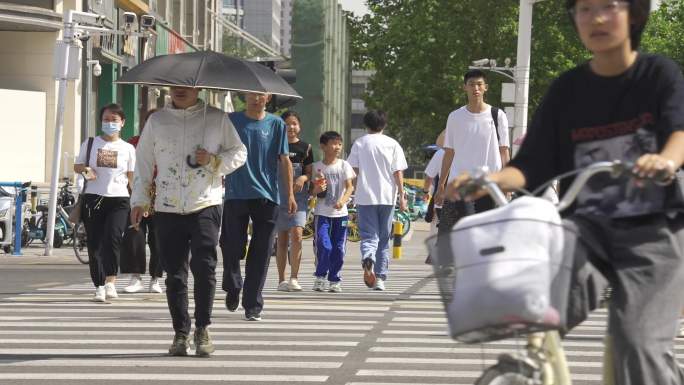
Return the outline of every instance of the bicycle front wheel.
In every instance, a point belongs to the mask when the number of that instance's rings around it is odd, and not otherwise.
[[[83,264],[89,264],[89,258],[87,246],[87,237],[83,223],[80,222],[74,226],[72,234],[73,244],[73,248],[77,259]]]
[[[521,369],[512,365],[507,365],[497,364],[487,369],[480,378],[476,381],[475,385],[527,385],[531,383],[532,378],[527,376],[521,372]]]

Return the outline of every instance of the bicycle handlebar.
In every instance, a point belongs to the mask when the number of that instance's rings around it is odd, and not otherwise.
[[[559,212],[564,210],[571,206],[578,195],[589,179],[593,176],[600,173],[609,172],[612,178],[617,178],[626,174],[635,177],[639,177],[633,171],[634,165],[633,163],[616,160],[614,161],[607,161],[597,162],[581,169],[581,170],[567,191],[556,205]],[[471,194],[480,189],[484,189],[492,198],[498,207],[507,204],[507,200],[504,193],[497,184],[493,182],[487,177],[488,171],[488,167],[483,167],[476,170],[469,181],[457,189],[458,194],[463,197]],[[647,178],[660,185],[665,185],[669,184],[670,180],[667,175],[663,173],[659,173],[652,178]]]

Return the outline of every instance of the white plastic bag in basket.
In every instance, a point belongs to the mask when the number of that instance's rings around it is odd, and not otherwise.
[[[453,297],[447,308],[450,329],[453,336],[480,329],[530,323],[556,326],[560,324],[560,314],[551,302],[551,283],[560,268],[562,258],[563,234],[560,217],[554,205],[545,199],[529,197],[522,197],[505,206],[464,218],[457,223],[450,234],[450,241],[456,273],[453,283]]]

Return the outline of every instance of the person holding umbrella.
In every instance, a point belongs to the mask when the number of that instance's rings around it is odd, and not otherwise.
[[[266,112],[266,106],[272,94],[251,92],[246,94],[246,111],[229,114],[230,118],[248,151],[247,161],[245,165],[226,178],[226,196],[220,242],[224,261],[223,288],[226,293],[226,308],[233,313],[238,308],[240,292],[244,289],[242,300],[246,320],[259,322],[264,304],[262,293],[269,264],[280,200],[279,185],[279,171],[287,203],[287,215],[296,214],[297,208],[292,186],[293,172],[290,159],[286,125],[280,117]],[[240,260],[244,257],[247,240],[247,231],[250,218],[252,222],[252,236],[247,253],[244,282],[240,270]]]
[[[194,275],[195,325],[194,342],[197,356],[208,356],[215,351],[206,327],[210,324],[216,283],[215,270],[217,263],[216,249],[221,221],[222,188],[221,183],[222,176],[230,174],[245,163],[247,152],[228,116],[223,111],[206,105],[198,96],[199,88],[172,86],[171,91],[171,102],[151,116],[145,126],[137,147],[138,163],[135,172],[132,200],[131,223],[135,226],[139,225],[150,204],[149,190],[154,176],[155,164],[157,168],[154,217],[160,256],[167,274],[166,282],[166,295],[175,333],[169,354],[176,356],[186,356],[190,349],[191,320],[188,312],[188,267]]]

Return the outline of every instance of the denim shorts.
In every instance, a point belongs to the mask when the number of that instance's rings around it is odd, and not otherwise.
[[[304,227],[307,219],[308,199],[308,194],[295,194],[295,197],[297,205],[297,212],[293,215],[288,215],[287,201],[283,200],[279,207],[276,225],[276,231],[280,232],[288,230],[295,227]]]

